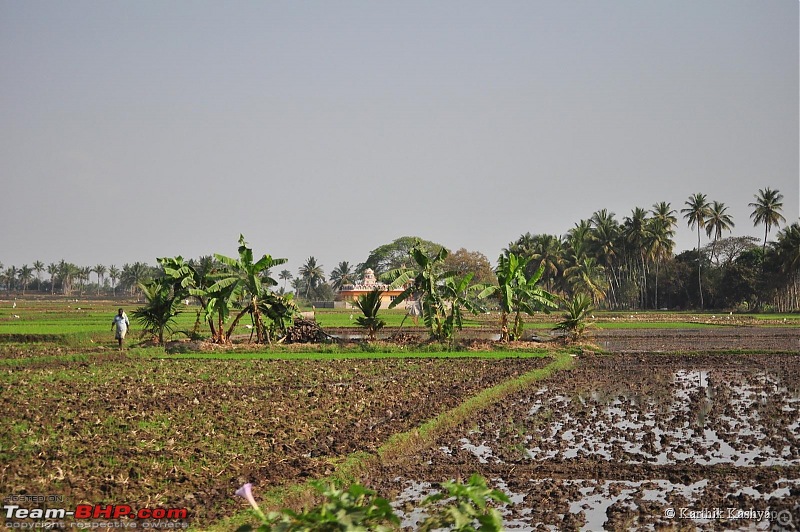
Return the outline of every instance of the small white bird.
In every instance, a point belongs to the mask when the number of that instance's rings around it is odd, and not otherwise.
[[[20,316],[15,314],[12,316],[16,319],[19,319],[20,317]]]
[[[254,327],[250,324],[245,324],[245,328],[250,329],[251,329]]]
[[[17,304],[16,305],[16,301],[14,301],[12,307],[12,308],[16,308]]]

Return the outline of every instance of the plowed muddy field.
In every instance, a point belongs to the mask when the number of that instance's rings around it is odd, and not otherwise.
[[[561,372],[491,408],[443,436],[425,452],[384,466],[374,483],[387,496],[411,503],[434,491],[441,479],[465,478],[476,471],[507,492],[515,504],[504,510],[508,530],[692,529],[735,530],[797,529],[800,522],[800,357],[795,354],[731,355],[614,354],[579,357],[573,369]],[[401,504],[405,526],[412,530],[420,516]]]
[[[0,492],[5,497],[19,495],[62,496],[67,508],[80,504],[127,504],[134,508],[171,507],[188,508],[191,523],[200,527],[243,509],[232,493],[244,482],[251,482],[260,490],[325,475],[349,452],[374,450],[391,435],[416,426],[486,388],[547,364],[543,358],[475,359],[223,360],[170,360],[96,354],[88,361],[51,360],[3,368],[0,374],[0,399],[3,429],[0,433]],[[46,346],[2,346],[3,358],[21,360],[31,357],[22,352],[30,347],[36,357],[47,353]]]

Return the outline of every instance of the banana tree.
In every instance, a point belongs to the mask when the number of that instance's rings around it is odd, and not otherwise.
[[[480,291],[485,289],[485,285],[471,284],[475,273],[471,272],[462,277],[451,275],[445,278],[439,288],[441,296],[449,308],[443,324],[444,339],[454,340],[456,330],[460,331],[463,327],[463,309],[475,314],[485,312],[484,308],[478,304],[475,295]]]
[[[256,330],[258,343],[263,343],[265,338],[265,330],[261,317],[261,309],[259,302],[271,293],[270,288],[279,283],[268,274],[271,268],[286,263],[288,259],[280,258],[274,258],[269,255],[264,255],[255,263],[252,250],[245,241],[243,235],[239,237],[238,258],[233,258],[218,254],[214,257],[227,267],[223,277],[216,281],[211,288],[217,288],[228,297],[224,303],[230,309],[239,299],[243,300],[241,307],[231,323],[222,340],[227,341],[241,318],[246,314],[252,314],[253,326]]]
[[[185,261],[181,256],[156,259],[164,272],[165,277],[171,280],[176,288],[176,291],[180,290],[180,299],[190,295],[196,299],[205,315],[205,319],[209,326],[212,338],[217,338],[217,330],[212,315],[207,312],[208,298],[207,288],[213,284],[213,272],[202,273],[189,262]],[[201,311],[198,310],[193,335],[199,335]]]
[[[524,325],[523,314],[533,315],[537,311],[549,312],[550,309],[556,308],[555,298],[552,294],[538,286],[545,268],[543,264],[528,277],[527,268],[530,259],[519,257],[512,251],[504,255],[500,255],[496,272],[499,285],[487,287],[479,294],[479,298],[494,297],[500,308],[500,335],[502,341],[511,341],[521,339]],[[509,316],[514,315],[513,325],[509,327]]]
[[[409,252],[417,267],[395,269],[385,275],[391,281],[390,290],[405,286],[404,290],[390,303],[389,308],[394,308],[408,298],[413,297],[420,300],[423,320],[430,331],[432,338],[440,342],[451,341],[456,329],[460,330],[463,324],[462,309],[475,313],[482,310],[471,295],[484,288],[484,285],[472,285],[473,272],[461,277],[452,271],[444,271],[443,263],[449,252],[443,247],[434,255],[428,255],[418,242]]]
[[[418,241],[410,250],[409,254],[416,264],[416,267],[399,268],[386,273],[385,277],[391,281],[389,289],[393,290],[402,287],[406,287],[389,305],[390,309],[395,307],[410,297],[420,300],[423,320],[430,331],[431,337],[439,341],[446,340],[445,321],[447,316],[444,302],[439,290],[439,286],[443,279],[453,275],[442,271],[442,263],[449,253],[442,247],[436,255],[430,256],[425,253]]]
[[[268,292],[259,300],[258,307],[261,316],[270,321],[270,327],[264,327],[265,333],[268,343],[271,343],[271,338],[273,334],[278,332],[285,335],[287,329],[290,325],[294,315],[300,310],[294,301],[294,294],[279,294],[272,292]]]

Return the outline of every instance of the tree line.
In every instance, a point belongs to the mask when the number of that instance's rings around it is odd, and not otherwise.
[[[722,236],[733,231],[735,224],[724,203],[710,200],[702,193],[690,195],[679,212],[668,202],[655,203],[650,209],[636,207],[619,222],[614,213],[603,209],[576,223],[564,236],[525,233],[504,250],[530,259],[529,270],[544,268],[545,288],[556,293],[571,295],[581,292],[590,295],[595,305],[610,309],[718,309],[791,311],[800,309],[800,226],[796,222],[781,229],[772,243],[768,241],[769,231],[784,223],[782,196],[778,190],[761,189],[749,206],[753,209],[750,217],[755,226],[764,226],[766,234],[762,243],[751,237]],[[697,231],[697,248],[674,255],[674,237],[680,214],[689,228]],[[702,233],[706,234],[707,244],[702,244]]]
[[[649,209],[637,207],[620,220],[605,208],[597,211],[579,221],[564,235],[525,233],[502,249],[507,261],[510,252],[525,260],[529,277],[542,268],[542,283],[547,292],[566,297],[586,293],[596,307],[611,309],[721,309],[790,311],[800,309],[800,256],[800,228],[797,222],[784,227],[782,193],[767,187],[755,194],[750,217],[755,227],[764,226],[764,240],[731,235],[736,224],[724,203],[710,200],[701,192],[688,197],[680,211],[667,202],[656,203]],[[39,260],[31,266],[0,268],[0,287],[8,292],[33,290],[66,295],[134,295],[141,291],[141,283],[164,276],[163,268],[138,262],[120,267],[100,265],[83,268],[63,260],[46,266]],[[326,276],[322,265],[310,255],[294,274],[286,268],[277,273],[278,294],[292,293],[308,302],[333,300],[340,288],[359,281],[368,267],[378,275],[412,264],[410,250],[416,245],[431,257],[445,246],[408,235],[372,250],[365,261],[355,265],[343,260]],[[475,283],[496,284],[495,269],[482,253],[459,248],[442,260],[441,268],[462,274],[473,273]],[[680,218],[697,234],[697,247],[675,255],[675,234]],[[187,264],[203,273],[221,269],[218,257],[211,255],[189,260]],[[773,242],[768,241],[773,228],[780,228]]]

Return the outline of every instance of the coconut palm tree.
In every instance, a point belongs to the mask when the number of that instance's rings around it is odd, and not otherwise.
[[[97,264],[92,270],[97,276],[97,285],[98,283],[97,291],[98,296],[102,287],[105,274],[107,270],[105,266],[101,264]]]
[[[654,217],[649,220],[648,239],[648,246],[650,254],[654,258],[655,268],[654,306],[657,310],[659,306],[658,290],[660,266],[663,259],[668,258],[672,256],[675,244],[673,237],[675,233],[669,221],[662,217]]]
[[[765,236],[762,251],[766,252],[766,245],[768,234],[772,226],[779,227],[780,223],[786,221],[784,217],[781,213],[783,204],[782,202],[783,196],[777,189],[773,190],[769,188],[759,190],[759,194],[754,196],[757,201],[747,204],[754,209],[750,216],[753,221],[755,226],[762,224],[765,226]]]
[[[341,290],[343,286],[354,283],[353,282],[354,273],[347,261],[343,261],[338,264],[338,266],[331,271],[330,278],[332,286],[335,290]]]
[[[574,293],[585,293],[591,296],[594,303],[597,304],[606,296],[607,282],[605,278],[603,267],[597,263],[593,257],[582,257],[576,263],[565,270],[564,274]]]
[[[691,228],[696,226],[698,238],[697,250],[698,258],[698,283],[700,298],[700,307],[703,308],[704,304],[702,291],[701,274],[701,261],[702,253],[700,247],[700,231],[705,225],[707,219],[710,213],[710,207],[705,194],[695,193],[685,202],[686,208],[682,209],[681,212],[687,221],[687,225]]]
[[[22,293],[24,295],[28,285],[33,278],[33,269],[26,264],[19,269],[17,274],[20,282],[21,283]]]
[[[112,288],[114,297],[116,294],[117,278],[118,280],[122,272],[113,264],[108,267],[108,275],[112,282]]]
[[[735,225],[731,216],[726,213],[727,207],[723,202],[714,201],[709,208],[709,214],[706,220],[706,234],[710,239],[713,233],[712,252],[712,258],[716,258],[716,242],[721,238],[723,229],[731,232]]]
[[[58,264],[54,263],[50,263],[47,267],[47,272],[50,277],[51,291],[51,295],[54,295],[55,289],[56,279],[59,272],[59,268]]]
[[[293,276],[289,269],[284,269],[279,273],[278,278],[284,281],[283,288],[285,293],[286,285],[287,281],[291,281],[293,278]]]
[[[41,282],[42,284],[41,275],[45,270],[45,266],[43,262],[38,260],[33,262],[33,268],[36,273],[37,283],[38,281],[38,288],[41,292]]]
[[[6,286],[7,292],[16,289],[17,285],[17,278],[19,274],[19,270],[16,266],[12,265],[6,269],[5,274]]]
[[[635,259],[632,266],[629,265],[628,271],[637,277],[634,283],[639,289],[639,303],[644,308],[646,299],[646,287],[647,261],[650,255],[650,250],[648,243],[650,239],[649,230],[649,221],[647,217],[647,211],[639,206],[633,209],[630,217],[625,217],[623,223],[623,236],[628,248]]]
[[[72,288],[72,281],[79,272],[77,267],[73,264],[69,263],[62,259],[58,264],[58,276],[61,282],[62,294],[69,295]]]
[[[671,256],[673,252],[675,244],[673,239],[675,235],[675,227],[677,223],[676,211],[671,208],[670,202],[661,202],[653,205],[651,212],[652,216],[649,231],[650,239],[649,243],[652,255],[655,261],[656,271],[654,305],[656,309],[659,308],[658,295],[658,286],[660,265],[663,259]]]
[[[787,273],[798,272],[800,269],[800,223],[796,222],[779,231],[776,242],[776,247],[780,260],[782,270]]]
[[[590,253],[605,270],[608,281],[609,296],[613,305],[618,304],[616,290],[619,286],[619,279],[617,273],[617,260],[621,251],[621,244],[620,240],[621,230],[619,223],[614,219],[614,213],[610,213],[605,209],[594,212],[590,219],[592,230],[589,235]]]
[[[136,262],[133,264],[125,264],[120,275],[120,281],[129,288],[131,297],[139,289],[139,285],[145,283],[147,279],[151,276],[151,269],[147,264],[140,262]]]
[[[299,269],[299,274],[305,285],[305,297],[308,298],[311,289],[315,289],[319,284],[325,281],[325,277],[322,265],[318,265],[315,257],[311,255]]]
[[[528,275],[531,275],[540,268],[543,267],[543,275],[548,291],[552,291],[564,266],[564,247],[562,239],[558,236],[546,234],[542,234],[535,237],[528,264]]]

